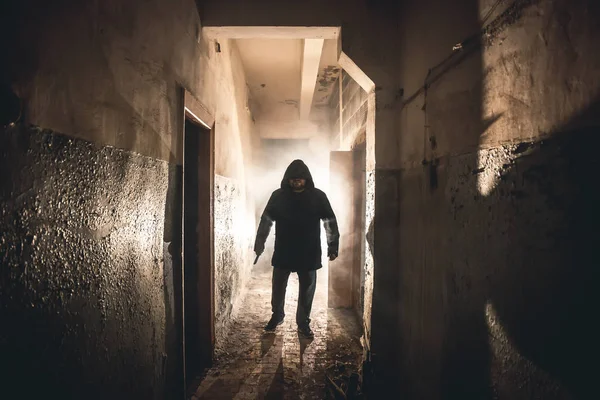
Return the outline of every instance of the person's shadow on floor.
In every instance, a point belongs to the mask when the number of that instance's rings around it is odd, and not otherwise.
[[[300,368],[302,371],[303,363],[303,356],[305,352],[307,347],[312,343],[314,339],[312,338],[306,338],[302,336],[298,333],[298,338],[300,345]]]
[[[275,332],[263,332],[262,336],[261,337],[261,358],[265,356],[273,345],[276,337]]]

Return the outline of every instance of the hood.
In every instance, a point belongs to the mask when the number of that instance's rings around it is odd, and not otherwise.
[[[306,180],[305,188],[314,188],[314,184],[311,173],[305,163],[301,160],[297,159],[292,162],[288,167],[285,172],[284,176],[281,182],[281,188],[289,187],[288,180],[294,178],[301,178]]]

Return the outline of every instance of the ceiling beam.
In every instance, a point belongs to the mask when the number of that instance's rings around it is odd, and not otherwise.
[[[301,72],[301,85],[300,108],[300,118],[304,119],[308,118],[312,104],[320,62],[324,41],[323,39],[305,39],[302,57]]]
[[[354,81],[356,81],[367,93],[371,93],[375,88],[375,84],[362,69],[355,64],[354,61],[343,52],[341,52],[338,61],[338,63],[342,69],[348,73]]]
[[[337,39],[341,31],[341,27],[302,27],[280,26],[228,26],[210,27],[202,27],[203,34],[209,39],[255,39],[259,38],[270,39]]]

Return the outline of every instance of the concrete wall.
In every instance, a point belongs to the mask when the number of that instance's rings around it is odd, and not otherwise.
[[[1,269],[0,311],[3,327],[0,334],[2,383],[2,393],[6,398],[48,396],[67,398],[126,398],[139,397],[161,399],[167,384],[178,384],[168,379],[180,360],[173,343],[177,343],[175,324],[172,260],[170,244],[165,242],[165,226],[174,223],[172,216],[165,212],[170,178],[177,175],[177,168],[163,161],[33,128],[17,127],[2,131],[3,142],[0,163],[2,168],[0,237]],[[31,385],[31,377],[36,376],[36,385]]]
[[[402,11],[401,70],[405,104],[399,117],[401,155],[398,337],[400,391],[408,398],[447,398],[558,399],[590,397],[593,379],[588,368],[596,342],[587,322],[596,302],[591,283],[597,275],[597,255],[593,254],[591,238],[598,220],[597,190],[589,186],[598,163],[592,152],[598,143],[598,107],[600,59],[592,49],[600,36],[596,23],[600,10],[593,1],[517,1],[500,5],[485,23],[490,24],[485,34],[477,34],[493,1],[465,2],[462,8],[443,1],[432,0],[407,4]],[[468,38],[461,51],[452,55],[452,46]],[[427,89],[417,92],[427,79]]]
[[[14,3],[5,16],[13,29],[3,53],[12,55],[9,63],[3,63],[3,77],[23,100],[25,113],[21,126],[37,125],[59,133],[44,133],[19,126],[3,133],[2,311],[10,316],[11,331],[3,329],[2,354],[12,349],[25,349],[14,372],[21,372],[40,359],[37,376],[49,384],[30,389],[46,396],[60,392],[63,398],[176,398],[182,389],[181,358],[181,184],[183,101],[181,86],[202,102],[215,118],[215,170],[236,188],[222,196],[221,179],[216,179],[215,201],[219,215],[237,227],[233,240],[215,234],[215,255],[228,254],[216,260],[217,279],[236,282],[218,301],[230,305],[216,312],[218,335],[239,295],[245,274],[249,231],[253,231],[254,206],[246,192],[245,170],[251,159],[252,123],[246,108],[247,93],[243,71],[235,47],[223,42],[218,54],[213,43],[203,39],[196,6],[192,0],[128,2],[63,1],[50,5],[33,0]],[[32,377],[29,371],[6,390],[21,388]],[[8,369],[15,358],[3,358],[2,373]],[[230,284],[216,281],[216,287]]]
[[[25,2],[16,17],[22,24],[20,35],[22,51],[31,53],[22,72],[14,77],[17,94],[26,101],[28,122],[91,141],[134,151],[157,158],[174,162],[181,161],[181,151],[177,133],[180,129],[177,82],[186,87],[196,87],[200,66],[197,61],[201,52],[197,44],[199,21],[190,1],[181,0],[172,4],[159,1],[139,3],[63,1],[51,7],[32,0]]]

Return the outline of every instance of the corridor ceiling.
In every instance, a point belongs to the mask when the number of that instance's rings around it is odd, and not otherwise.
[[[245,70],[247,83],[254,101],[258,104],[257,117],[277,121],[285,121],[310,118],[311,108],[326,105],[339,72],[337,64],[337,39],[285,39],[255,38],[236,40]]]
[[[210,27],[204,29],[207,36],[216,40],[223,39],[231,39],[235,40],[244,68],[251,99],[253,115],[259,125],[262,137],[308,137],[315,128],[315,124],[319,124],[328,117],[327,107],[339,74],[338,58],[339,28],[331,27]]]

